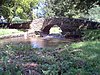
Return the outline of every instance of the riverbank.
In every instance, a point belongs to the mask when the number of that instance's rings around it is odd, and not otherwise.
[[[50,48],[33,48],[29,43],[25,44],[19,43],[18,44],[12,43],[4,44],[4,46],[0,47],[0,74],[3,75],[37,75],[99,75],[100,73],[100,42],[99,40],[91,41],[85,41],[85,39],[82,43],[82,41],[72,42],[70,44],[66,43],[62,44],[61,43],[56,47]],[[26,31],[24,32],[11,34],[10,37],[24,37],[29,36],[31,35],[27,35],[32,31]],[[6,37],[8,36],[6,35],[5,35]],[[35,41],[34,43],[36,43]],[[51,44],[53,44],[52,42]],[[32,35],[33,37],[33,34]],[[51,40],[50,41],[51,43]],[[43,46],[43,43],[42,44]],[[47,47],[47,44],[46,45]]]
[[[23,31],[16,29],[0,29],[0,36],[3,35],[11,34],[23,32]]]
[[[6,73],[13,74],[13,73],[17,75],[33,75],[31,74],[40,75],[94,75],[99,75],[100,73],[100,65],[99,67],[100,61],[100,42],[98,41],[83,41],[85,42],[81,42],[73,43],[69,45],[68,44],[62,45],[57,46],[59,47],[51,48],[41,49],[35,48],[37,49],[32,48],[29,44],[23,45],[21,44],[17,45],[13,44],[5,45],[5,47],[4,48],[0,48],[0,58],[3,58],[0,61],[1,65],[0,67],[1,69],[0,73]],[[7,75],[9,75],[8,74],[4,74]]]
[[[23,30],[11,29],[0,29],[0,39],[12,38],[19,37],[25,37],[25,38],[33,36],[35,37],[34,31],[33,33],[31,30]]]

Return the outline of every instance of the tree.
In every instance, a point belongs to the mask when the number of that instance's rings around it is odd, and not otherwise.
[[[1,0],[0,7],[0,15],[2,15],[7,19],[9,20],[9,18],[13,18],[15,16],[20,16],[20,18],[27,19],[32,19],[32,14],[31,10],[32,12],[32,7],[36,5],[38,2],[38,0]]]
[[[96,6],[92,8],[88,11],[88,14],[82,16],[82,17],[90,19],[90,20],[100,22],[100,6],[96,5],[98,6]]]
[[[46,15],[48,16],[55,17],[72,17],[78,15],[82,14],[80,13],[88,14],[88,10],[93,7],[95,7],[93,6],[99,3],[99,0],[46,0],[46,6],[47,4],[46,9],[46,13],[47,11]]]

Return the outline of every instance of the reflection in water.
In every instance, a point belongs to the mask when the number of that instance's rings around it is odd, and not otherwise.
[[[29,44],[34,48],[39,48],[52,47],[56,47],[60,44],[62,44],[70,42],[70,40],[66,39],[60,39],[56,38],[49,36],[51,37],[48,36],[46,37],[28,37],[27,39],[23,37],[19,37],[15,38],[4,39],[0,40],[0,47],[3,47],[5,45],[10,44],[8,43],[16,44],[16,45],[20,43],[25,44]]]
[[[40,38],[30,38],[30,41],[33,48],[43,48],[44,47],[46,42]]]

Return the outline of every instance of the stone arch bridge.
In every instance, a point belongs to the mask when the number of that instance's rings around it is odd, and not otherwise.
[[[100,28],[100,23],[86,20],[81,19],[67,18],[41,18],[33,20],[31,24],[30,23],[30,28],[34,31],[36,32],[37,31],[44,34],[49,34],[49,32],[52,26],[53,27],[55,25],[56,25],[61,28],[62,32],[62,36],[63,35],[66,37],[71,37],[69,36],[73,37],[72,36],[76,37],[80,37],[81,35],[81,30],[86,29],[95,29]],[[42,37],[42,34],[41,35]]]

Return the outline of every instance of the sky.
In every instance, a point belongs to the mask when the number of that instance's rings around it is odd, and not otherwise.
[[[45,16],[44,15],[45,13],[44,9],[45,5],[43,1],[42,3],[41,0],[35,8],[33,8],[33,13],[39,17]]]

